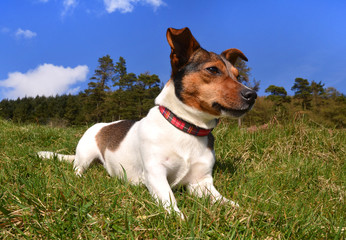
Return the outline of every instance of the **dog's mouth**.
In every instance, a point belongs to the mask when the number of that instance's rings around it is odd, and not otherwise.
[[[215,101],[212,105],[213,108],[217,110],[226,114],[227,115],[238,118],[245,114],[246,113],[252,108],[253,104],[252,104],[247,107],[242,109],[238,109],[228,108],[216,102]]]

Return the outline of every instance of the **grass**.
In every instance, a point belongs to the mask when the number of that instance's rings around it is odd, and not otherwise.
[[[250,133],[222,123],[214,130],[217,162],[214,169],[214,182],[217,188],[224,196],[238,202],[242,208],[236,209],[226,205],[211,205],[207,199],[199,199],[189,195],[184,188],[175,189],[175,193],[179,208],[186,214],[186,220],[182,221],[176,216],[167,214],[162,207],[157,205],[144,186],[132,186],[121,180],[109,177],[101,165],[96,165],[90,168],[82,178],[76,177],[70,164],[54,160],[40,160],[34,152],[45,150],[72,154],[79,139],[87,128],[54,128],[31,125],[17,125],[0,119],[0,239],[245,239],[345,239],[346,233],[345,180],[345,130],[328,129],[303,121],[280,126],[271,126],[267,129]]]

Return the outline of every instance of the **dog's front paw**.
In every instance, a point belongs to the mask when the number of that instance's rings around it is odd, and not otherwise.
[[[183,213],[180,211],[175,213],[181,218],[181,220],[185,221],[185,217]]]
[[[231,200],[226,199],[229,201],[227,203],[236,208],[239,208],[240,207],[238,203]]]
[[[76,176],[81,177],[82,177],[83,170],[81,168],[77,167],[75,167],[75,170],[74,168]]]
[[[222,197],[219,199],[216,200],[218,201],[222,204],[227,204],[232,206],[233,207],[238,208],[240,207],[238,203],[228,199],[224,197]]]
[[[185,215],[176,207],[171,208],[173,209],[166,208],[166,209],[169,214],[173,213],[175,216],[180,217],[180,219],[184,221],[185,219]]]

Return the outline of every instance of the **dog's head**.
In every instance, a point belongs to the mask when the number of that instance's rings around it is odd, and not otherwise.
[[[185,104],[198,110],[217,116],[228,116],[239,117],[251,109],[257,96],[256,92],[248,88],[237,81],[238,71],[234,66],[238,57],[246,61],[246,57],[239,49],[229,49],[224,51],[219,55],[215,53],[204,50],[195,39],[188,28],[178,29],[169,28],[167,31],[167,39],[171,49],[170,60],[171,58],[172,73],[171,78],[174,83],[176,96]]]

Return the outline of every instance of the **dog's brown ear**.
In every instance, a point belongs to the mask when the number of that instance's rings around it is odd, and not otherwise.
[[[226,50],[221,53],[222,56],[224,57],[233,65],[235,64],[237,59],[240,58],[246,61],[248,61],[247,57],[239,50],[234,48],[233,48]]]
[[[193,36],[189,28],[185,27],[186,28],[180,29],[168,28],[166,36],[167,36],[167,40],[171,48],[171,52],[170,56],[172,69],[172,78],[178,70],[187,63],[192,54],[198,49],[201,48],[199,44]]]

